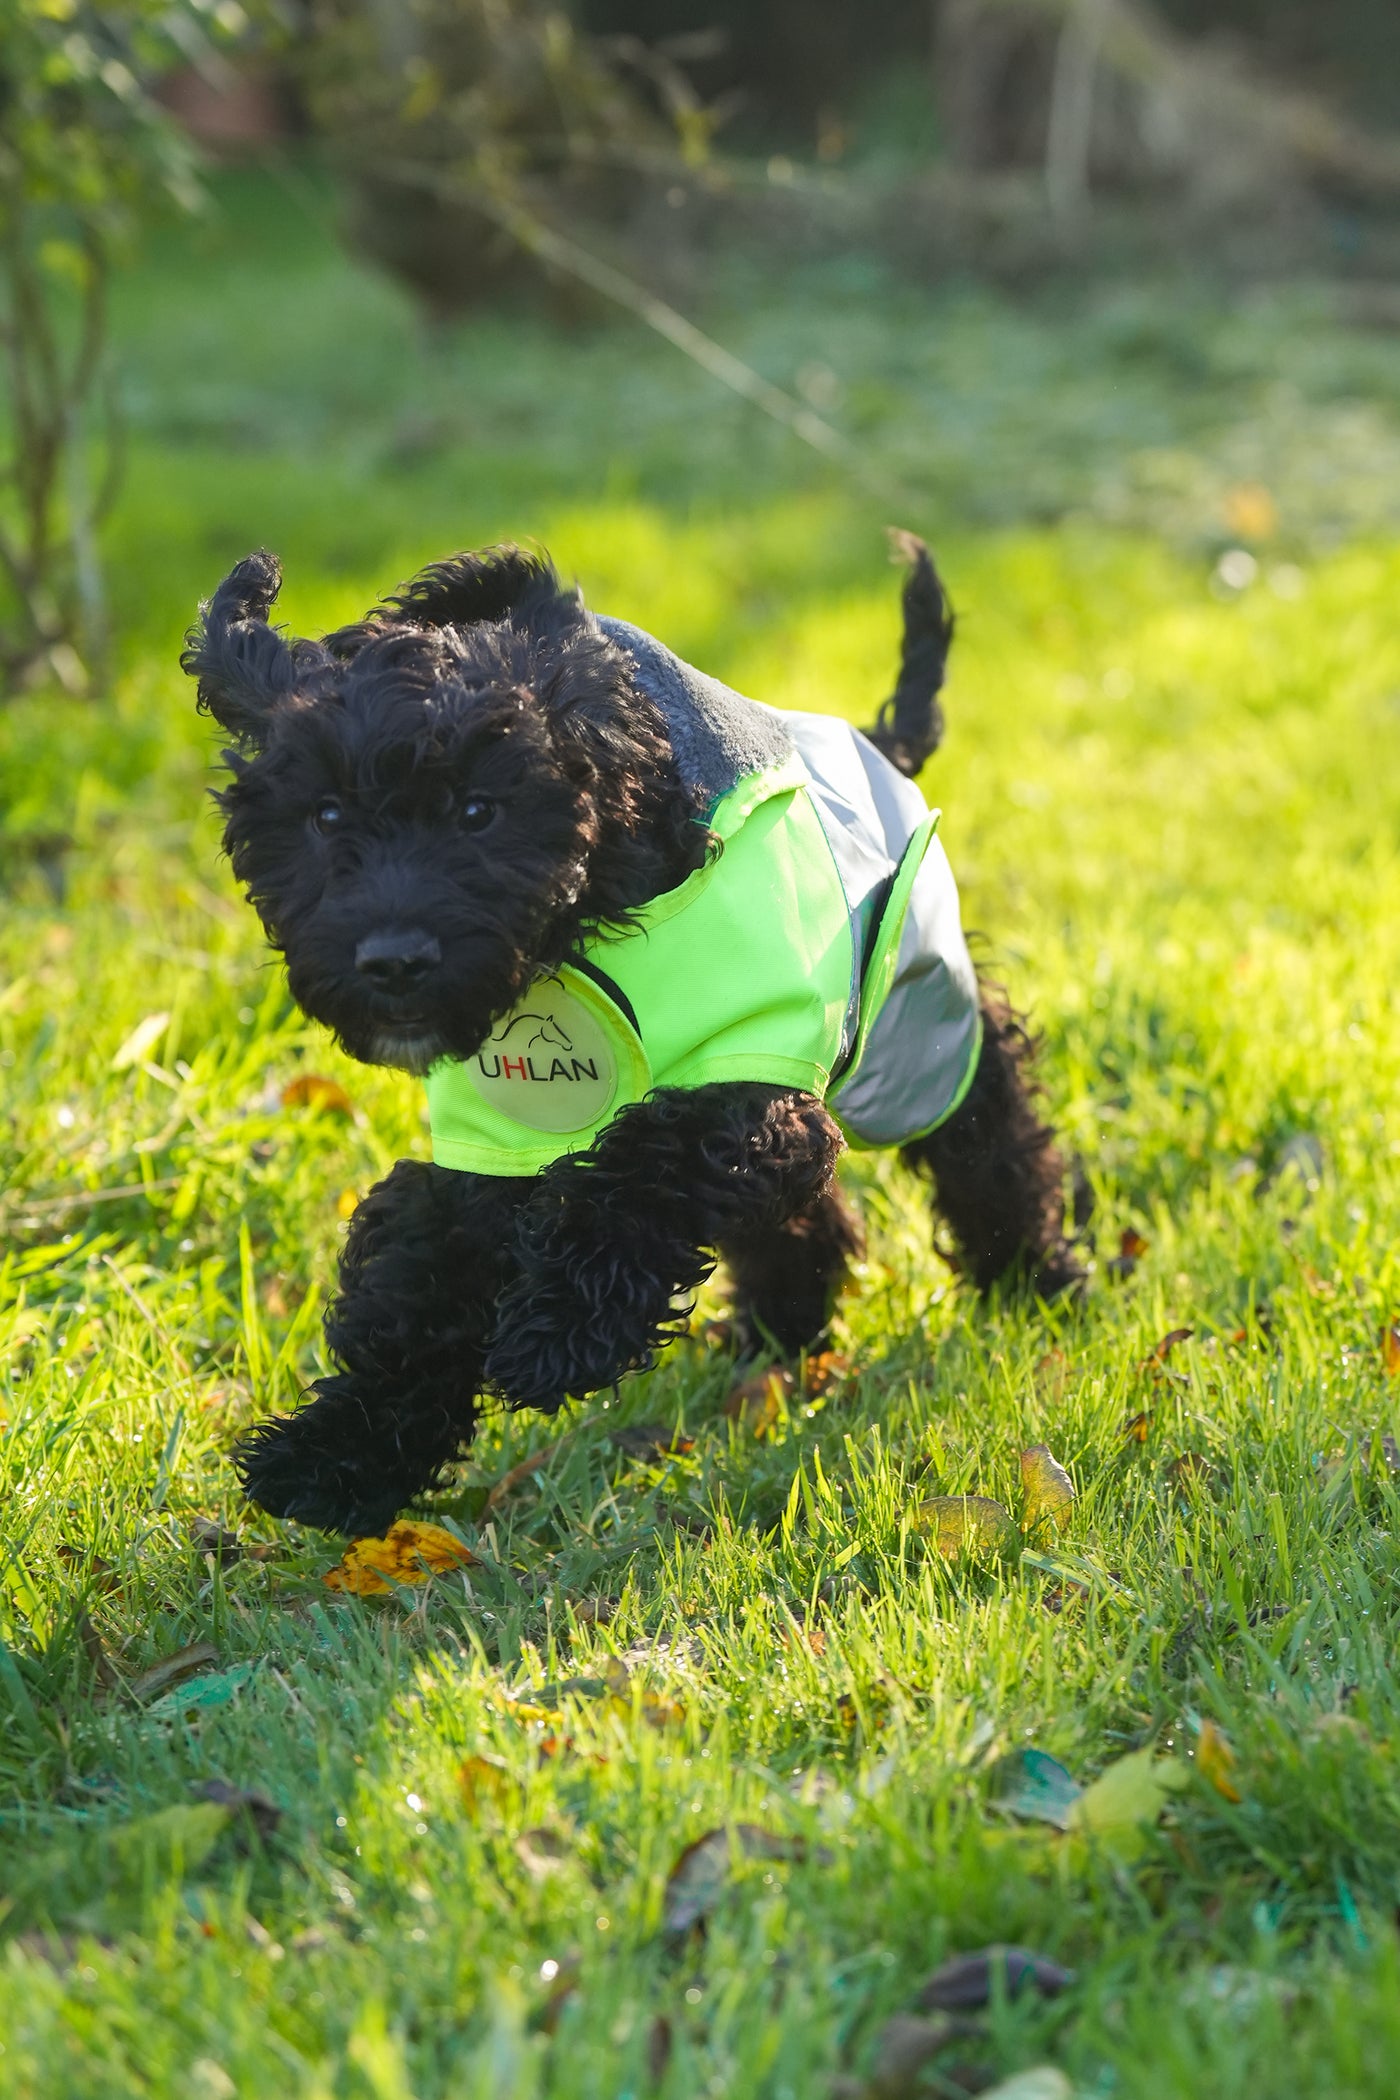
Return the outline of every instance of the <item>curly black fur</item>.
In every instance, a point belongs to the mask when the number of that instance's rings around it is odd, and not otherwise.
[[[440,1057],[469,1058],[534,977],[567,961],[598,926],[620,925],[703,863],[712,842],[675,765],[663,716],[545,557],[506,547],[436,563],[354,624],[318,640],[288,640],[268,624],[281,573],[267,553],[242,561],[203,609],[183,657],[205,707],[234,739],[221,803],[232,866],[285,960],[293,996],[358,1058],[424,1071]],[[594,1145],[529,1179],[497,1179],[404,1161],[368,1195],[353,1219],[325,1332],[334,1366],[299,1412],[262,1423],[237,1458],[247,1493],[272,1512],[330,1530],[378,1533],[471,1441],[481,1394],[550,1411],[648,1364],[685,1323],[684,1303],[722,1254],[734,1274],[741,1341],[795,1352],[820,1340],[860,1235],[832,1182],[841,1136],[822,1104],[802,1092],[741,1083],[658,1091],[618,1116]],[[983,1288],[1018,1267],[1047,1294],[1079,1276],[1061,1235],[1058,1159],[1023,1075],[1030,1042],[1006,1008],[989,999],[980,1069],[960,1110],[906,1156],[930,1172],[972,1278]],[[941,587],[923,545],[908,537],[901,678],[876,736],[904,771],[918,771],[942,727],[936,699],[952,629]]]

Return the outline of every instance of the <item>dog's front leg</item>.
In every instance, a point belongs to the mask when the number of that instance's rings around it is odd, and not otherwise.
[[[717,1246],[733,1237],[758,1235],[808,1208],[827,1189],[842,1142],[833,1120],[811,1094],[748,1083],[723,1083],[689,1089],[662,1089],[622,1113],[588,1151],[560,1160],[539,1177],[519,1218],[519,1275],[503,1292],[486,1361],[486,1382],[512,1405],[554,1409],[649,1365],[660,1347],[685,1327],[676,1300],[693,1292],[713,1267]]]
[[[493,1179],[402,1160],[356,1209],[340,1264],[339,1290],[326,1318],[327,1344],[338,1369],[314,1382],[314,1398],[295,1413],[263,1422],[241,1446],[236,1463],[247,1494],[267,1511],[328,1531],[379,1536],[407,1503],[435,1482],[442,1468],[472,1436],[494,1301],[509,1272],[515,1217],[529,1182]]]

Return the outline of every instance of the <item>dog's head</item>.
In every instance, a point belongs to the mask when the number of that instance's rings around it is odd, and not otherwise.
[[[439,1057],[468,1058],[541,970],[559,966],[593,926],[618,923],[697,864],[704,837],[677,776],[661,714],[636,688],[631,660],[602,634],[546,559],[508,547],[435,564],[359,623],[315,641],[289,640],[267,623],[281,580],[277,560],[262,552],[241,561],[204,607],[181,662],[198,681],[199,701],[235,739],[223,756],[233,778],[219,796],[233,869],[286,962],[293,997],[357,1058],[423,1072]]]

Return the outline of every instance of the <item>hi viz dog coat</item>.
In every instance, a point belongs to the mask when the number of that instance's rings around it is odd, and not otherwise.
[[[536,980],[469,1061],[440,1061],[427,1076],[433,1159],[440,1165],[496,1176],[533,1174],[562,1155],[588,1147],[622,1109],[658,1087],[695,1087],[715,1081],[756,1081],[805,1090],[826,1101],[852,1144],[891,1146],[927,1134],[950,1116],[970,1086],[981,1044],[977,984],[961,928],[954,876],[919,790],[841,719],[773,709],[739,697],[627,623],[600,617],[598,627],[632,657],[638,684],[665,714],[681,778],[696,791],[719,850],[678,886],[647,903],[631,928],[591,936],[576,961]]]

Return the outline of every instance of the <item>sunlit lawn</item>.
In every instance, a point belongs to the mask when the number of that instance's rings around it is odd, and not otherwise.
[[[351,1066],[290,1010],[203,806],[211,747],[173,662],[194,599],[253,543],[287,561],[286,617],[330,625],[452,544],[534,535],[593,600],[772,701],[868,717],[892,671],[895,580],[882,562],[884,508],[796,455],[670,352],[612,329],[558,338],[531,317],[486,320],[425,347],[386,290],[355,274],[297,204],[235,185],[229,215],[202,242],[160,249],[123,291],[122,334],[136,437],[109,582],[124,639],[110,700],[89,710],[46,697],[1,718],[5,1513],[0,1525],[0,2093],[803,2099],[868,2088],[879,2036],[949,1954],[1019,1942],[1074,1969],[1055,2001],[1001,1997],[912,2080],[870,2093],[952,2094],[1052,2064],[1069,2083],[1035,2090],[1162,2099],[1362,2094],[1391,2100],[1400,2059],[1397,1494],[1380,1434],[1399,1427],[1400,541],[1390,538],[1388,462],[1400,452],[1400,356],[1340,332],[1320,292],[1223,317],[1179,288],[1111,288],[1022,309],[984,293],[800,282],[746,313],[741,283],[713,324],[794,385],[804,363],[835,371],[845,398],[833,410],[926,511],[961,613],[950,725],[926,782],[989,960],[1044,1036],[1043,1075],[1096,1199],[1097,1269],[1080,1312],[981,1307],[934,1253],[917,1190],[886,1163],[854,1167],[871,1255],[845,1308],[847,1374],[815,1396],[724,1414],[733,1370],[702,1329],[651,1376],[570,1420],[492,1419],[434,1514],[474,1550],[467,1573],[359,1599],[327,1586],[331,1543],[264,1520],[240,1504],[227,1452],[253,1419],[288,1402],[320,1364],[319,1315],[348,1201],[426,1134],[411,1082]],[[1087,1782],[1116,1758],[1155,1747],[1181,1785],[1133,1845],[1064,1836],[1000,1808],[1029,1746]],[[1036,1531],[1001,1558],[943,1561],[918,1520],[937,1494],[1021,1500],[1019,1453],[1046,1441],[1075,1478],[1078,1502],[1064,1533]],[[771,1834],[767,1850],[736,1840],[703,1929],[667,1930],[667,1879],[687,1844],[719,1826]],[[205,1781],[255,1791],[282,1812],[260,1839],[245,1815],[199,1800]],[[338,1080],[354,1114],[282,1104],[298,1074]],[[202,1643],[186,1692],[142,1673]],[[1253,579],[1215,564],[1251,526]],[[197,1550],[192,1526],[227,1526],[222,1559]],[[485,1506],[515,1464],[546,1460]]]

